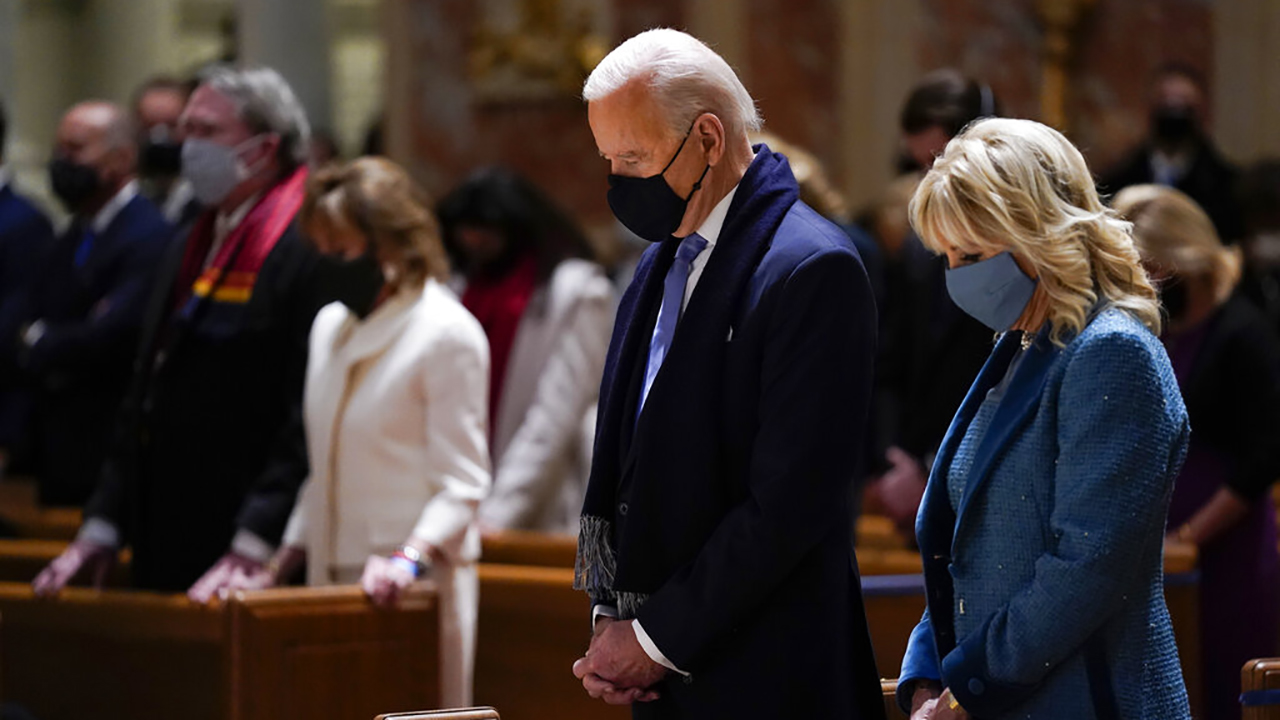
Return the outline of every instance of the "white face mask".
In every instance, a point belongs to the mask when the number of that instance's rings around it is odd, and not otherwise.
[[[182,177],[188,181],[197,200],[207,206],[214,206],[222,202],[236,186],[252,176],[258,170],[249,168],[240,156],[244,149],[260,142],[266,136],[260,135],[249,139],[233,147],[202,139],[188,139],[182,145]]]

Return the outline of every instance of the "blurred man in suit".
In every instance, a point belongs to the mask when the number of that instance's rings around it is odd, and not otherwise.
[[[171,223],[181,225],[192,219],[200,210],[200,206],[193,196],[190,184],[181,177],[181,158],[182,138],[179,120],[190,94],[190,84],[171,77],[158,76],[147,80],[134,94],[133,112],[138,132],[140,192],[156,204]]]
[[[77,540],[35,580],[37,593],[52,594],[78,576],[100,583],[118,547],[127,544],[133,549],[132,580],[136,587],[164,591],[189,590],[193,598],[205,602],[235,577],[261,569],[274,552],[308,469],[301,417],[301,397],[311,322],[325,299],[315,290],[319,255],[301,236],[294,221],[305,197],[307,116],[281,75],[270,69],[234,70],[219,67],[205,77],[183,112],[183,174],[206,210],[179,232],[164,259],[147,308],[138,364],[116,442],[86,512]]]
[[[603,377],[595,452],[581,521],[576,584],[592,598],[595,633],[587,653],[573,668],[589,694],[611,703],[631,703],[636,718],[880,718],[884,708],[851,548],[846,492],[860,458],[869,404],[877,318],[869,280],[850,237],[803,203],[786,158],[747,138],[761,123],[752,99],[727,63],[699,40],[675,30],[652,30],[620,44],[592,73],[583,90],[598,151],[610,165],[608,201],[619,221],[653,245],[644,254],[620,306]]]
[[[42,212],[13,189],[11,175],[3,164],[7,123],[4,108],[0,104],[0,472],[4,469],[12,454],[24,449],[27,442],[31,404],[30,393],[19,387],[16,369],[16,353],[19,328],[28,311],[29,293],[40,259],[53,243],[52,227]]]
[[[60,124],[49,170],[52,190],[72,214],[72,222],[50,252],[32,294],[29,321],[19,340],[19,364],[37,383],[37,416],[40,501],[52,505],[81,505],[94,486],[118,408],[127,388],[146,303],[158,261],[173,231],[155,206],[137,193],[136,156],[130,119],[122,108],[106,102],[84,102],[69,109]]]
[[[1099,190],[1112,196],[1128,186],[1153,183],[1174,187],[1190,196],[1208,213],[1222,241],[1233,243],[1243,238],[1243,220],[1235,193],[1238,169],[1221,155],[1208,135],[1205,125],[1207,111],[1204,80],[1194,68],[1171,62],[1156,70],[1151,89],[1148,137],[1123,160],[1100,177]]]

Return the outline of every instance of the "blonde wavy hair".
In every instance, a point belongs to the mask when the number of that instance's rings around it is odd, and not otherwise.
[[[1031,120],[992,118],[974,122],[951,141],[917,189],[909,205],[910,222],[926,246],[940,255],[952,247],[985,255],[1009,251],[1032,266],[1048,299],[1052,341],[1060,347],[1087,326],[1091,309],[1100,302],[1127,310],[1157,335],[1162,327],[1157,293],[1142,266],[1128,224],[1102,203],[1087,165],[1079,151],[1058,131]]]
[[[362,157],[345,164],[332,164],[317,171],[308,179],[306,196],[300,211],[301,227],[308,233],[347,226],[359,230],[397,271],[387,281],[394,286],[421,286],[429,277],[443,281],[448,278],[449,266],[435,218],[430,211],[426,195],[400,166],[382,157]]]
[[[1151,184],[1127,187],[1115,196],[1113,205],[1117,212],[1132,223],[1135,242],[1144,261],[1180,277],[1208,277],[1213,285],[1215,304],[1224,303],[1234,290],[1242,274],[1242,255],[1239,249],[1224,247],[1210,218],[1198,204],[1183,192],[1173,188]]]

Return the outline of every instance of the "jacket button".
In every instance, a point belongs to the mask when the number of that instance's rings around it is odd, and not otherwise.
[[[979,678],[971,678],[968,683],[968,688],[973,695],[982,695],[985,689],[984,683]]]
[[[624,502],[619,504],[618,509],[619,514],[624,516],[627,515],[629,508],[627,503]]]

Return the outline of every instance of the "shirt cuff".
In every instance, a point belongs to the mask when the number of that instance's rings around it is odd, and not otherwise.
[[[232,540],[230,550],[234,553],[246,558],[265,564],[270,560],[274,553],[275,548],[257,535],[243,528],[238,530]]]
[[[632,625],[637,639],[640,644],[650,659],[666,668],[686,677],[690,676],[690,673],[683,671],[678,668],[668,659],[663,654],[645,631],[638,620],[633,620]]]
[[[597,621],[601,616],[616,619],[618,616],[618,612],[615,606],[609,605],[598,604],[592,607],[592,627],[594,628]]]
[[[118,528],[112,522],[96,517],[90,517],[84,521],[76,536],[75,540],[109,548],[118,548],[120,544],[120,536]]]
[[[28,326],[22,337],[23,344],[28,348],[34,347],[46,332],[47,326],[44,320],[37,320]]]

